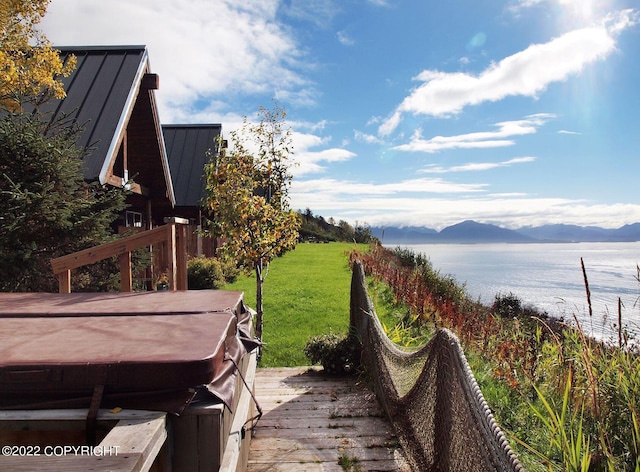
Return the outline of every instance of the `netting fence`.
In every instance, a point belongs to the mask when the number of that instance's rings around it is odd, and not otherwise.
[[[376,393],[394,427],[411,467],[417,471],[457,471],[461,472],[508,471],[525,471],[509,445],[505,436],[496,423],[472,373],[456,336],[448,330],[440,329],[428,343],[414,351],[408,352],[393,344],[385,334],[367,291],[367,285],[362,264],[356,261],[353,265],[350,318],[352,333],[362,345],[363,362],[374,380]]]

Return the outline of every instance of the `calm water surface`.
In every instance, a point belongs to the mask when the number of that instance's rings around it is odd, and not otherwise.
[[[637,266],[640,262],[640,242],[632,243],[570,243],[548,244],[431,244],[402,246],[428,257],[436,270],[453,276],[460,283],[466,283],[467,290],[470,295],[486,304],[492,303],[496,294],[515,294],[525,303],[545,311],[550,315],[572,321],[574,313],[586,331],[597,337],[612,335],[610,325],[617,323],[618,297],[623,301],[623,323],[629,330],[640,334],[640,284],[637,280]],[[581,256],[584,260],[590,289],[594,317],[589,317],[585,287],[580,261]]]

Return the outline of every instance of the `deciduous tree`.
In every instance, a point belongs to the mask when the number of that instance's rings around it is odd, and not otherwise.
[[[37,28],[51,0],[1,0],[0,5],[0,108],[14,112],[27,102],[36,106],[50,98],[64,98],[64,90],[59,78],[70,74],[76,66],[75,58],[71,57],[65,64],[46,38]]]
[[[261,107],[258,114],[259,124],[251,124],[245,119],[241,129],[231,133],[231,147],[227,150],[221,148],[206,167],[207,188],[206,205],[212,213],[211,233],[225,239],[223,250],[228,251],[241,263],[247,272],[255,272],[257,288],[256,301],[257,321],[256,326],[257,336],[261,340],[263,309],[262,299],[264,279],[269,262],[277,256],[294,247],[298,236],[299,221],[296,213],[290,210],[288,192],[292,177],[289,171],[289,158],[292,153],[291,144],[291,130],[285,126],[286,111],[276,106],[273,110]]]

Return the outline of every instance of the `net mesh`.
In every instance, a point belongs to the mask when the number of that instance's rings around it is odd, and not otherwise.
[[[376,395],[389,416],[413,470],[426,471],[458,471],[462,472],[485,471],[525,471],[510,447],[504,435],[496,423],[472,373],[458,340],[449,330],[440,329],[428,343],[413,352],[403,351],[388,339],[377,317],[368,293],[364,271],[360,262],[354,262],[351,290],[351,330],[362,345],[363,362],[374,378]]]

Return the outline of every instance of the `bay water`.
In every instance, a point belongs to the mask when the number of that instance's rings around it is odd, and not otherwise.
[[[464,283],[469,296],[487,305],[492,305],[496,295],[515,295],[525,304],[572,323],[575,315],[586,333],[595,337],[617,340],[618,298],[622,301],[622,325],[636,337],[640,337],[640,283],[637,279],[640,260],[640,242],[627,243],[562,243],[506,244],[417,244],[400,246],[426,256],[441,275],[452,275],[459,284]],[[590,317],[580,258],[584,261],[591,295],[592,313]],[[385,244],[390,249],[398,245]]]

